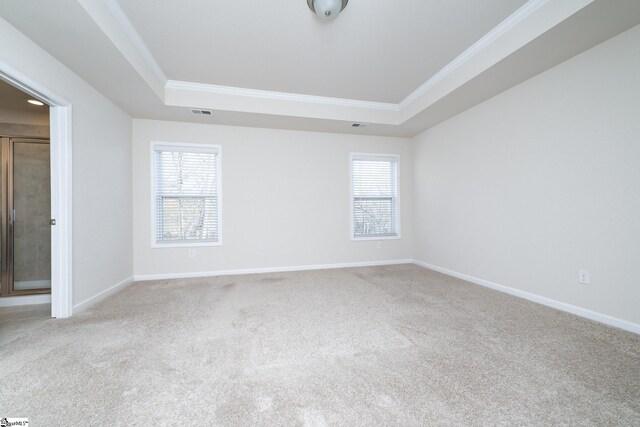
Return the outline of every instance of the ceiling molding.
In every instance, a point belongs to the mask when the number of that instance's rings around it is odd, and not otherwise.
[[[103,32],[160,99],[164,102],[164,87],[167,81],[167,77],[126,15],[116,0],[77,0],[78,2]]]
[[[286,115],[294,117],[301,117],[398,125],[400,118],[400,109],[399,104],[374,102],[309,95],[251,89],[169,80],[165,86],[165,105],[191,107],[269,114]]]
[[[168,80],[164,88],[207,92],[207,93],[274,100],[279,100],[346,107],[351,107],[390,111],[399,111],[399,104],[366,101],[301,94],[253,89],[189,82],[172,80]]]
[[[126,15],[124,11],[116,0],[104,0],[107,6],[116,20],[117,20],[133,43],[144,60],[160,81],[166,82],[168,79],[139,34],[131,22]]]
[[[399,103],[403,116],[403,122],[410,119],[497,63],[568,18],[595,0],[574,0],[570,2],[547,0],[530,0],[519,9],[480,39]]]
[[[105,34],[166,106],[205,108],[219,110],[332,120],[361,122],[399,126],[422,112],[426,112],[438,102],[510,55],[594,1],[588,0],[557,1],[553,0],[530,0],[397,104],[318,96],[169,80],[116,0],[77,0]]]
[[[402,100],[399,105],[405,107],[417,99],[448,76],[455,70],[486,48],[497,39],[502,36],[545,4],[552,0],[531,0],[495,27],[466,50],[434,75],[419,87]]]

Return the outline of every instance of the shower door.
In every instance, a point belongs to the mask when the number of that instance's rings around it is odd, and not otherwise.
[[[49,141],[40,139],[6,138],[2,139],[2,167],[0,172],[1,206],[1,250],[0,295],[5,296],[50,293],[51,283],[51,241],[50,218],[51,207],[50,196],[50,160]]]

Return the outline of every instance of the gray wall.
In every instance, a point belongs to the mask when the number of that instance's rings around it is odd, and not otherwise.
[[[282,267],[404,259],[411,259],[413,242],[411,192],[412,172],[411,141],[406,139],[194,124],[135,119],[133,136],[134,184],[134,217],[135,275],[176,274],[244,269]],[[196,247],[196,258],[188,257],[188,248],[151,248],[150,145],[151,141],[219,144],[222,149],[222,221],[223,243],[221,247]],[[400,154],[400,192],[402,240],[382,240],[380,250],[374,241],[352,241],[350,229],[350,197],[349,152]]]
[[[640,28],[636,27],[447,121],[416,137],[415,192],[417,236],[416,258],[423,262],[640,324],[640,277],[637,272],[640,256]],[[590,270],[591,285],[580,284],[577,280],[579,268]]]
[[[0,18],[0,60],[42,85],[55,92],[72,104],[73,208],[73,270],[74,288],[73,303],[76,305],[130,277],[133,271],[131,201],[131,119],[128,115],[75,74],[5,21]]]

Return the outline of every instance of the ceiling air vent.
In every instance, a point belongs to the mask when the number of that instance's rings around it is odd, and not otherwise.
[[[200,109],[190,108],[189,111],[194,115],[198,116],[209,117],[213,116],[213,112],[210,110]]]

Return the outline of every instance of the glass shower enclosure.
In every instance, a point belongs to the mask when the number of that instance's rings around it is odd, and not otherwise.
[[[50,293],[51,287],[51,238],[50,219],[51,215],[50,154],[49,140],[1,137],[0,200],[1,211],[0,218],[0,297],[8,296]]]

